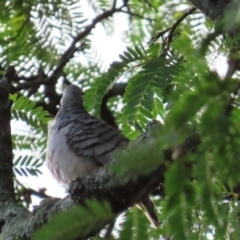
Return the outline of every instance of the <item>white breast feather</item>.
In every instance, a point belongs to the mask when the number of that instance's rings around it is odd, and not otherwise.
[[[93,161],[89,161],[88,159],[84,159],[76,155],[69,147],[66,142],[66,135],[69,131],[69,125],[58,131],[55,129],[48,130],[52,132],[49,134],[47,148],[47,163],[48,167],[57,181],[64,184],[68,185],[72,181],[79,177],[81,178],[97,169],[99,166],[93,163]],[[50,127],[54,124],[51,122]]]

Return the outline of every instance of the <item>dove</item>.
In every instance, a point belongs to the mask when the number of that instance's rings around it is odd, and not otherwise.
[[[79,87],[75,85],[69,85],[64,90],[60,103],[60,108],[53,121],[50,122],[48,128],[48,136],[46,160],[49,169],[55,179],[60,183],[68,186],[70,183],[78,178],[83,178],[108,163],[113,159],[112,154],[118,149],[124,148],[130,141],[116,129],[105,122],[89,114],[84,106],[82,97],[83,93]],[[148,212],[148,216],[151,222],[156,226],[159,224],[151,201],[147,196],[142,202]]]

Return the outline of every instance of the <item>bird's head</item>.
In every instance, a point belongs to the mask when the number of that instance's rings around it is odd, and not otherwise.
[[[61,108],[65,110],[75,109],[82,110],[86,111],[83,104],[83,99],[82,95],[83,95],[82,89],[75,85],[68,85],[64,90],[63,95],[61,99]]]

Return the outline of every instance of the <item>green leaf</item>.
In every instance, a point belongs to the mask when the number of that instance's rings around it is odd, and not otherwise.
[[[33,240],[44,239],[48,240],[53,239],[63,240],[68,239],[68,240],[75,239],[79,237],[84,238],[92,231],[99,226],[99,222],[107,222],[115,216],[111,212],[109,204],[105,203],[100,203],[95,200],[88,200],[86,203],[86,207],[82,206],[75,206],[66,210],[66,211],[54,215],[48,222],[48,223],[41,227],[35,234]]]

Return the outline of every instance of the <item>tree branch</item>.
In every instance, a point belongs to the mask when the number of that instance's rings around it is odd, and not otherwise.
[[[7,69],[3,78],[0,82],[0,202],[11,201],[11,202],[15,201],[13,179],[13,174],[12,149],[11,130],[10,123],[11,118],[10,103],[8,97],[10,90],[11,86],[10,84],[15,74],[15,70],[13,66],[9,66]]]
[[[171,48],[170,47],[171,41],[172,43],[173,34],[176,29],[181,22],[188,16],[192,14],[196,9],[194,6],[193,8],[191,8],[186,12],[174,23],[170,29],[168,36],[168,42],[167,49]]]
[[[120,83],[114,84],[114,85],[104,96],[102,100],[100,111],[101,119],[108,123],[110,125],[116,128],[118,128],[117,124],[115,120],[115,118],[111,110],[108,108],[107,103],[109,98],[116,96],[123,96],[125,89],[127,85],[126,81],[125,83]]]
[[[57,79],[57,77],[67,63],[73,56],[76,51],[83,50],[85,47],[85,42],[82,43],[80,47],[76,47],[76,44],[90,34],[91,31],[95,28],[98,23],[103,21],[103,20],[108,18],[112,16],[114,13],[119,12],[125,7],[125,3],[124,5],[118,8],[112,7],[111,9],[104,12],[93,19],[92,23],[85,27],[85,29],[74,37],[71,43],[61,57],[57,65],[53,71],[48,77],[41,79],[38,78],[34,81],[30,81],[20,84],[15,87],[15,91],[17,91],[25,89],[29,89],[29,88],[34,86],[43,84],[47,84],[53,80],[53,79]]]
[[[224,11],[225,11],[228,5],[231,1],[232,0],[219,0],[215,1],[211,0],[187,0],[190,2],[197,8],[200,10],[208,17],[212,20],[215,21],[219,19],[224,15]]]
[[[127,14],[131,16],[129,17],[135,17],[146,20],[152,22],[150,21],[155,21],[155,19],[149,18],[147,18],[141,15],[128,10],[128,11],[121,10],[121,12]]]
[[[113,213],[116,215],[122,212],[134,204],[137,203],[157,186],[163,175],[165,167],[161,166],[157,169],[145,176],[141,176],[135,181],[130,180],[121,185],[122,179],[121,175],[113,174],[111,170],[109,170],[109,165],[106,165],[94,173],[82,179],[78,179],[71,184],[70,191],[70,195],[63,199],[49,199],[43,200],[40,206],[36,207],[32,213],[30,213],[22,206],[15,203],[2,205],[0,202],[0,223],[4,222],[1,232],[1,237],[4,239],[26,239],[24,240],[32,239],[33,234],[40,226],[48,221],[50,217],[59,212],[64,211],[68,208],[76,204],[84,205],[86,200],[93,198],[102,201],[106,201],[110,203]],[[100,223],[98,227],[94,226],[94,228],[84,239],[95,235],[107,224],[114,219],[110,219],[104,223]],[[80,235],[78,239],[82,239]],[[15,217],[12,217],[13,212]]]
[[[149,40],[149,44],[151,41],[151,44],[155,43],[155,41],[161,37],[166,33],[169,32],[168,35],[167,39],[168,39],[167,49],[169,49],[170,45],[171,41],[172,43],[173,34],[176,29],[181,22],[188,16],[193,13],[196,9],[197,8],[193,7],[191,8],[182,15],[173,25],[165,30],[162,31],[157,34],[156,36],[152,37],[150,41]]]

